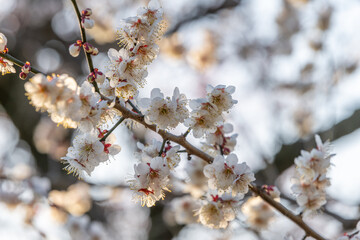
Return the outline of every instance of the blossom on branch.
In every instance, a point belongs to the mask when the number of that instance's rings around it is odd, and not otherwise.
[[[163,199],[165,195],[164,191],[171,191],[168,189],[170,180],[169,177],[169,169],[167,164],[165,160],[161,157],[155,157],[148,163],[141,162],[134,166],[135,173],[133,178],[129,179],[128,182],[130,186],[130,189],[134,190],[133,198],[135,202],[140,201],[142,206],[150,207],[155,205],[156,201]]]
[[[326,203],[326,195],[325,188],[330,186],[330,181],[326,174],[330,165],[330,161],[334,154],[330,154],[330,144],[328,141],[323,144],[318,134],[315,137],[317,148],[312,149],[311,152],[306,151],[302,150],[300,156],[295,159],[296,169],[296,177],[294,180],[294,184],[292,187],[293,192],[296,194],[296,199],[301,211],[304,211],[304,214],[307,215],[317,210]]]
[[[209,178],[208,184],[210,189],[218,190],[220,193],[225,192],[231,192],[233,196],[239,195],[242,198],[249,190],[248,186],[251,182],[255,180],[254,173],[250,169],[245,162],[240,164],[236,155],[231,153],[226,159],[223,156],[219,155],[215,158],[213,163],[208,165],[204,167],[204,173],[207,178]]]
[[[174,93],[172,100],[170,97],[164,98],[164,96],[158,88],[156,88],[151,91],[151,98],[145,98],[141,99],[140,103],[141,107],[145,110],[144,112],[146,119],[149,123],[156,124],[158,129],[162,129],[175,128],[180,122],[184,122],[184,120],[188,115],[188,111],[186,107],[186,95],[180,94],[178,88],[175,88]]]

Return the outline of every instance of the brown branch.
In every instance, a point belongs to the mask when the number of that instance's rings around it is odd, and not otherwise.
[[[206,153],[200,150],[188,142],[184,136],[178,136],[170,133],[164,130],[159,129],[157,132],[156,125],[149,124],[144,121],[144,116],[138,115],[140,114],[135,113],[124,106],[120,104],[116,103],[115,108],[121,112],[123,117],[126,118],[134,120],[145,126],[147,128],[153,131],[158,133],[162,138],[177,143],[187,149],[188,154],[197,156],[198,157],[204,160],[209,163],[213,163],[213,157],[212,157]]]
[[[2,53],[0,53],[0,57],[1,57],[11,62],[20,67],[22,67],[26,64],[25,63],[14,57],[7,53],[8,54]],[[30,71],[31,72],[35,74],[40,73],[44,74],[45,76],[45,74],[35,68],[31,66]]]
[[[255,186],[250,184],[249,187],[252,191],[262,198],[265,201],[285,216],[291,220],[295,223],[301,228],[305,231],[306,236],[310,236],[318,240],[325,240],[325,238],[320,235],[311,228],[303,221],[301,217],[294,214],[286,208],[281,204],[277,202],[272,198],[265,192],[259,188]]]
[[[165,36],[168,36],[174,33],[179,30],[180,27],[190,22],[194,21],[211,14],[215,14],[220,11],[224,9],[227,9],[232,8],[240,4],[241,0],[224,0],[223,3],[217,6],[212,6],[208,8],[204,8],[200,7],[193,11],[192,10],[192,14],[189,14],[183,18],[183,19],[178,22],[169,30],[165,33]],[[193,13],[194,11],[195,13],[194,15]]]

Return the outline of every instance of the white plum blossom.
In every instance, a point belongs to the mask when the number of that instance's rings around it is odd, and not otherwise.
[[[219,112],[224,112],[229,110],[233,105],[237,103],[237,100],[233,100],[231,94],[235,93],[235,88],[234,86],[230,86],[226,87],[225,85],[219,85],[215,87],[210,86],[209,84],[207,87],[207,98],[210,103],[216,105],[217,108]]]
[[[270,205],[264,201],[261,197],[257,196],[255,197],[251,197],[243,204],[241,209],[246,218],[246,220],[251,226],[252,227],[259,230],[268,228],[270,222],[274,219],[275,215],[275,213]]]
[[[208,184],[210,189],[215,189],[221,192],[232,192],[233,196],[239,195],[241,197],[248,192],[248,186],[251,182],[255,180],[254,173],[252,173],[250,169],[246,163],[238,163],[238,159],[235,154],[231,154],[225,159],[223,156],[219,155],[215,158],[213,163],[208,165],[204,167],[204,173],[207,178],[209,178]]]
[[[235,219],[236,215],[236,211],[239,209],[239,198],[237,197],[234,198],[231,194],[224,194],[220,196],[217,194],[211,194],[210,196],[211,200],[205,202],[202,206],[197,213],[199,216],[199,221],[204,225],[210,228],[226,228],[229,222]]]
[[[73,146],[68,148],[68,152],[66,156],[62,158],[68,165],[64,169],[71,173],[72,173],[76,176],[82,177],[85,171],[89,176],[94,169],[94,168],[100,164],[100,162],[104,162],[108,160],[108,154],[105,150],[103,143],[99,141],[98,137],[94,134],[90,133],[83,133],[85,134],[80,134],[75,137],[73,141]]]
[[[134,190],[133,196],[133,200],[136,202],[140,201],[142,206],[150,207],[155,205],[156,201],[163,199],[165,195],[164,191],[171,191],[168,189],[170,180],[169,177],[169,169],[166,163],[162,157],[156,157],[152,159],[150,163],[146,163],[142,162],[135,165],[134,167],[135,173],[133,178],[128,180],[129,185],[131,190]]]
[[[158,129],[163,129],[174,128],[188,116],[188,112],[186,108],[186,96],[180,95],[179,90],[175,87],[174,93],[173,100],[168,97],[164,99],[164,96],[158,88],[154,88],[151,92],[151,98],[144,98],[140,100],[140,106],[145,110],[144,113],[146,119],[149,123],[156,124]]]
[[[213,133],[217,130],[216,126],[221,124],[223,121],[222,115],[218,114],[217,107],[211,104],[204,99],[199,99],[190,101],[189,106],[193,110],[190,114],[190,118],[187,118],[184,122],[184,126],[191,127],[194,137],[199,138],[203,136],[204,134]]]
[[[143,162],[148,163],[150,162],[152,158],[154,158],[158,156],[161,149],[162,143],[162,142],[155,140],[157,139],[152,139],[152,143],[148,145],[145,146],[145,145],[139,142],[137,143],[137,147],[139,148],[141,152],[140,153],[136,155],[139,160]]]
[[[72,96],[76,90],[77,85],[74,79],[69,77],[65,74],[58,76],[53,75],[47,77],[41,74],[36,74],[36,75],[27,82],[26,82],[24,86],[31,104],[38,110],[51,112],[56,111],[57,105],[60,102],[67,102],[68,99],[72,97]]]
[[[7,43],[7,39],[5,35],[4,34],[0,32],[0,52],[1,52],[5,51]]]
[[[200,208],[200,203],[193,198],[193,197],[186,195],[188,196],[185,196],[173,199],[170,204],[171,209],[174,213],[174,217],[177,224],[189,224],[196,223],[198,220],[198,216],[193,213]]]
[[[76,176],[82,177],[85,171],[89,176],[97,165],[101,162],[105,162],[109,159],[109,155],[113,156],[119,153],[121,149],[120,146],[114,144],[115,140],[115,136],[111,135],[103,142],[101,142],[97,135],[93,133],[83,133],[76,136],[73,141],[73,146],[69,147],[68,152],[66,156],[62,158],[68,165],[64,169],[68,171],[68,173],[72,173]]]
[[[99,90],[101,94],[108,98],[113,99],[115,96],[115,88],[111,86],[110,85],[110,81],[107,79],[105,79],[99,86]]]
[[[16,71],[14,67],[13,68],[13,64],[12,62],[5,59],[1,57],[0,58],[0,71],[2,74],[3,75],[10,73],[15,73]]]
[[[317,147],[310,152],[302,150],[301,155],[295,159],[296,171],[296,176],[293,180],[294,182],[292,189],[296,196],[296,200],[301,210],[306,215],[310,214],[321,208],[326,202],[326,195],[325,188],[330,186],[330,181],[327,177],[327,172],[330,165],[330,161],[333,154],[330,154],[330,144],[328,141],[323,143],[318,135],[315,136]]]
[[[230,124],[226,123],[226,124],[218,126],[215,132],[206,134],[206,143],[204,143],[204,147],[209,150],[211,149],[216,150],[215,154],[221,153],[225,155],[227,155],[231,153],[234,149],[236,142],[237,134],[234,134],[230,136],[225,136],[225,134],[231,133],[233,130],[233,126]]]
[[[176,152],[179,151],[180,147],[179,145],[173,147],[168,144],[168,146],[167,146],[162,154],[162,156],[165,160],[167,164],[169,169],[172,170],[176,167],[177,167],[181,159],[179,154]]]
[[[117,85],[122,82],[126,82],[126,83],[136,87],[140,87],[144,86],[145,78],[147,75],[147,70],[135,60],[135,57],[130,57],[128,50],[124,49],[116,50],[111,48],[108,52],[108,56],[110,60],[110,64],[107,71],[106,75],[110,80],[110,85],[113,87],[118,87]]]

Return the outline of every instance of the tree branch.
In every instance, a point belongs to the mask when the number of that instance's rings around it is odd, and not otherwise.
[[[183,18],[183,19],[178,22],[169,30],[165,33],[165,36],[168,36],[174,33],[179,30],[179,28],[188,23],[201,18],[207,16],[211,14],[215,14],[221,10],[226,9],[232,8],[240,4],[242,0],[224,0],[223,3],[217,6],[212,6],[208,8],[205,8],[201,7],[196,10],[195,9],[195,14],[189,14]]]
[[[9,61],[10,61],[16,65],[20,67],[22,67],[26,64],[25,63],[19,60],[7,53],[8,54],[0,53],[0,57],[1,57]],[[41,73],[45,75],[45,74],[35,68],[31,66],[30,72],[35,73],[33,74]]]

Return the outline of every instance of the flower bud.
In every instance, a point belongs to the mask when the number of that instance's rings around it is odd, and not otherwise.
[[[95,67],[94,72],[96,72],[96,78],[95,80],[100,84],[102,84],[104,82],[105,78],[105,74],[100,71],[98,71],[97,67],[96,69]]]
[[[5,51],[7,43],[7,39],[4,34],[0,33],[0,52],[1,52]]]
[[[90,8],[86,8],[86,9],[82,11],[82,16],[88,16],[92,15],[92,10]]]
[[[19,77],[20,79],[25,80],[26,79],[28,74],[24,72],[20,72]]]
[[[23,66],[21,70],[23,71],[21,72],[25,72],[23,73],[28,74],[29,73],[31,69],[30,64],[31,63],[27,61],[24,66]]]
[[[88,18],[84,18],[83,22],[82,20],[82,25],[84,28],[89,29],[93,28],[94,24],[94,20]]]
[[[86,41],[83,45],[84,49],[87,53],[92,54],[94,47],[90,44],[87,42]]]
[[[74,57],[77,57],[78,56],[80,52],[81,42],[82,41],[78,40],[77,42],[71,45],[70,44],[69,51],[70,55]],[[80,43],[78,42],[80,41]]]
[[[96,47],[93,47],[93,51],[90,53],[95,56],[98,55],[99,51]]]

